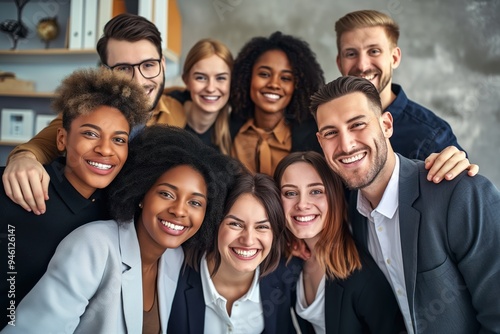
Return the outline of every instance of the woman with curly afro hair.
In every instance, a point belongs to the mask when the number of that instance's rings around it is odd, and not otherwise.
[[[267,37],[255,37],[243,46],[234,63],[231,86],[231,103],[233,110],[231,116],[231,130],[234,137],[232,155],[238,159],[251,171],[272,175],[278,162],[290,152],[308,150],[322,152],[316,137],[317,127],[308,109],[310,96],[324,84],[323,71],[316,59],[315,55],[306,42],[296,37],[276,32]]]
[[[192,134],[180,128],[156,125],[145,128],[130,144],[129,157],[120,173],[109,187],[110,214],[113,220],[97,221],[86,224],[69,234],[59,245],[49,265],[45,274],[16,309],[16,327],[8,326],[5,330],[26,333],[48,333],[57,331],[91,333],[165,333],[177,282],[183,263],[191,264],[191,257],[184,255],[183,247],[202,250],[206,249],[209,241],[213,240],[217,225],[222,219],[222,212],[226,195],[236,175],[240,174],[241,166],[236,160],[222,154],[202,142]]]
[[[63,126],[57,130],[57,136],[54,140],[60,150],[65,152],[65,156],[39,167],[48,175],[40,181],[47,185],[47,205],[45,211],[31,212],[27,205],[22,207],[13,202],[4,191],[0,191],[1,222],[4,227],[10,226],[15,235],[17,247],[15,254],[16,283],[15,302],[19,301],[29,292],[44,273],[51,258],[62,239],[75,229],[91,221],[109,218],[107,205],[103,191],[119,173],[125,163],[128,153],[128,144],[130,129],[136,124],[145,121],[149,112],[148,102],[141,86],[121,76],[106,70],[92,69],[74,71],[59,86],[53,102],[54,111],[62,114]],[[7,270],[0,274],[0,292],[5,298],[0,298],[0,305],[2,309],[9,306],[7,297],[10,287],[7,278]],[[3,263],[7,263],[9,258],[7,233],[0,233],[0,251]],[[24,187],[17,187],[7,178],[3,178],[2,183],[20,197],[26,192]],[[7,322],[8,318],[4,316],[0,322],[0,330]],[[0,167],[0,175],[4,172],[5,167]]]

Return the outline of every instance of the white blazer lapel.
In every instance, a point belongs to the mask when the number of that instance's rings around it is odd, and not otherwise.
[[[184,255],[182,247],[180,247],[173,249],[167,249],[161,258],[158,271],[158,277],[157,281],[160,318],[161,326],[161,333],[166,333],[170,314],[175,293],[179,276],[184,260]]]
[[[133,220],[132,222],[121,224],[119,230],[119,244],[122,261],[122,279],[121,283],[122,289],[123,311],[124,320],[128,333],[142,333],[143,300],[142,293],[142,277],[140,251],[134,224]]]

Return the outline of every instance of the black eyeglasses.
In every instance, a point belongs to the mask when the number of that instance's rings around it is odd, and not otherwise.
[[[146,60],[140,63],[136,64],[120,64],[113,66],[104,65],[108,68],[113,71],[122,73],[130,77],[130,79],[133,79],[135,74],[134,67],[138,67],[140,74],[146,79],[151,79],[157,77],[161,72],[161,59],[152,59],[150,60]]]

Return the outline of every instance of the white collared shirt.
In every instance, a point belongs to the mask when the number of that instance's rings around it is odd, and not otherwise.
[[[227,300],[218,293],[211,279],[205,255],[204,255],[201,261],[200,270],[201,279],[205,303],[205,314],[204,333],[210,334],[215,333],[239,334],[248,333],[262,333],[264,329],[264,318],[259,286],[259,268],[257,267],[251,286],[247,293],[238,300],[234,302],[230,317],[226,309]]]
[[[325,313],[325,276],[324,274],[318,286],[315,298],[311,304],[307,306],[305,295],[303,279],[303,272],[301,272],[298,279],[297,284],[297,292],[296,311],[299,316],[305,320],[311,323],[313,327],[316,334],[326,334]]]
[[[357,209],[359,213],[366,217],[370,223],[368,225],[368,250],[383,273],[389,282],[397,299],[401,311],[404,317],[407,330],[409,334],[413,334],[413,329],[406,289],[402,253],[400,233],[399,214],[399,167],[400,163],[399,158],[396,154],[396,161],[394,170],[380,202],[378,206],[372,210],[369,202],[359,191],[357,201]]]

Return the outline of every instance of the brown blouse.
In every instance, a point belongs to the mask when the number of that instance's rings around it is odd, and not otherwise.
[[[284,117],[276,126],[273,130],[267,132],[262,129],[256,127],[253,118],[246,122],[240,129],[234,140],[232,150],[232,156],[241,162],[252,172],[257,172],[267,174],[272,176],[277,165],[284,157],[290,153],[292,144],[291,133],[290,127],[285,122]]]
[[[153,302],[152,308],[148,311],[143,311],[143,329],[142,334],[159,334],[161,329],[160,323],[159,310],[159,306],[158,302],[157,293],[155,293],[154,304]]]

